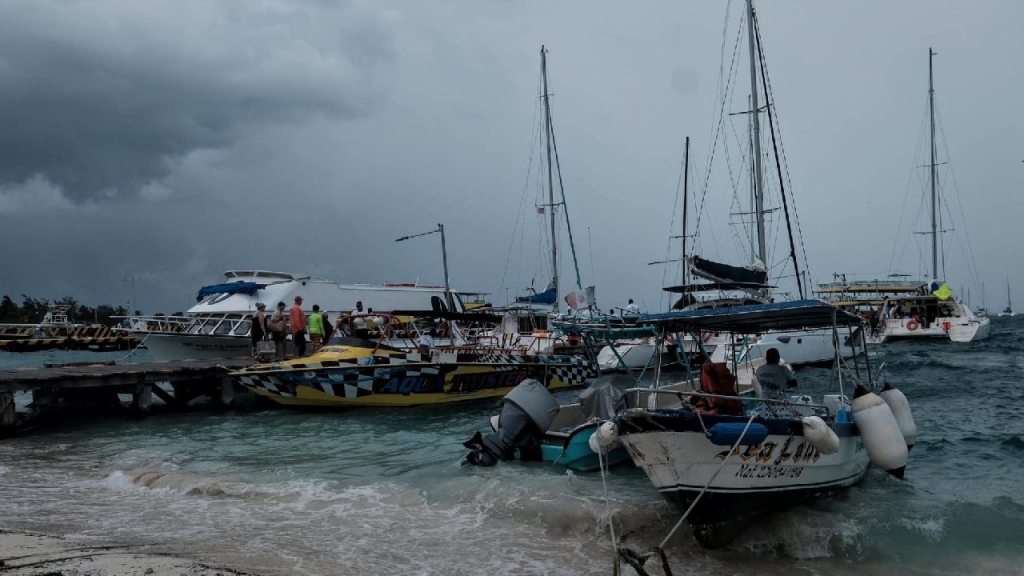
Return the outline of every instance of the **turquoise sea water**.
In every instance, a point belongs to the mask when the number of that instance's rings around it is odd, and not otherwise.
[[[118,416],[67,421],[20,438],[0,440],[0,528],[64,535],[86,541],[137,544],[148,549],[180,553],[259,574],[612,574],[612,549],[607,524],[610,515],[624,544],[641,551],[659,542],[679,517],[637,469],[615,468],[608,477],[606,501],[600,474],[571,474],[550,465],[502,464],[493,468],[461,468],[462,442],[485,424],[495,405],[491,401],[456,407],[320,412],[243,409],[218,413],[159,414],[140,421]],[[990,340],[968,344],[901,342],[877,348],[875,362],[885,361],[890,382],[902,388],[910,400],[920,432],[903,483],[873,469],[863,482],[837,497],[792,508],[769,517],[722,550],[703,551],[684,527],[667,547],[675,574],[1024,574],[1024,318],[995,319]],[[45,362],[124,357],[124,353],[58,353],[0,354],[0,367],[41,365]],[[828,371],[812,368],[798,373],[803,387],[821,391]]]

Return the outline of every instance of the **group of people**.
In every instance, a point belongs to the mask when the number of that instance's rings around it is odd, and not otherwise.
[[[278,302],[274,311],[268,317],[265,304],[261,302],[256,303],[256,312],[253,317],[251,333],[253,357],[257,356],[259,342],[269,340],[275,344],[275,357],[279,359],[287,358],[287,335],[291,334],[294,357],[307,356],[307,334],[309,338],[310,353],[315,353],[336,334],[346,329],[358,337],[367,337],[369,324],[374,319],[371,308],[364,312],[362,302],[357,302],[349,318],[339,318],[336,325],[331,322],[327,311],[321,311],[319,304],[313,306],[308,318],[302,308],[303,298],[297,295],[290,309],[286,314],[286,303]]]

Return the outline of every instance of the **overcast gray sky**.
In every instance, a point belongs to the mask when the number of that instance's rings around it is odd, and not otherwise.
[[[454,287],[492,292],[497,302],[533,281],[541,289],[548,279],[538,255],[537,191],[535,136],[540,44],[547,45],[555,130],[584,284],[595,283],[602,307],[623,305],[630,297],[652,310],[664,305],[661,285],[677,283],[678,271],[646,264],[666,257],[676,197],[683,138],[691,135],[697,193],[701,192],[714,132],[724,35],[727,61],[741,23],[742,2],[722,0],[646,2],[296,1],[176,2],[4,0],[0,10],[0,293],[51,298],[74,294],[85,302],[127,303],[134,275],[140,306],[147,312],[184,310],[200,285],[217,282],[226,269],[255,268],[307,273],[345,282],[442,281],[436,236],[395,244],[394,238],[445,224]],[[975,306],[981,298],[960,248],[969,234],[989,308],[1003,307],[1006,273],[1016,285],[1024,281],[1015,249],[1024,212],[1024,122],[1020,113],[1023,2],[885,1],[837,2],[777,0],[758,4],[761,30],[796,203],[814,281],[830,280],[833,271],[871,276],[923,270],[922,204],[923,121],[927,100],[927,49],[935,48],[937,103],[950,162],[941,173],[957,230],[948,234],[947,278],[955,289],[972,287]],[[724,147],[718,144],[698,241],[701,254],[742,263]],[[724,129],[734,172],[742,161],[743,116],[729,116]],[[742,75],[727,111],[741,111],[750,84]],[[785,250],[776,242],[774,264]]]

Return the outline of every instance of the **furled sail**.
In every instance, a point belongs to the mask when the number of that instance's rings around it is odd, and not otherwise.
[[[693,255],[689,260],[690,267],[694,275],[719,283],[738,283],[762,287],[767,285],[767,272],[762,267],[740,267],[715,262]]]

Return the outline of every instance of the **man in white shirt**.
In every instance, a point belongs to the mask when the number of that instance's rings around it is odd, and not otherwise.
[[[633,299],[629,299],[627,306],[624,309],[624,315],[639,315],[639,306],[634,303]]]
[[[789,366],[780,364],[780,352],[775,348],[770,348],[765,354],[766,363],[755,370],[755,376],[762,389],[762,394],[764,398],[781,400],[785,399],[787,390],[797,388],[797,381],[795,375]]]

